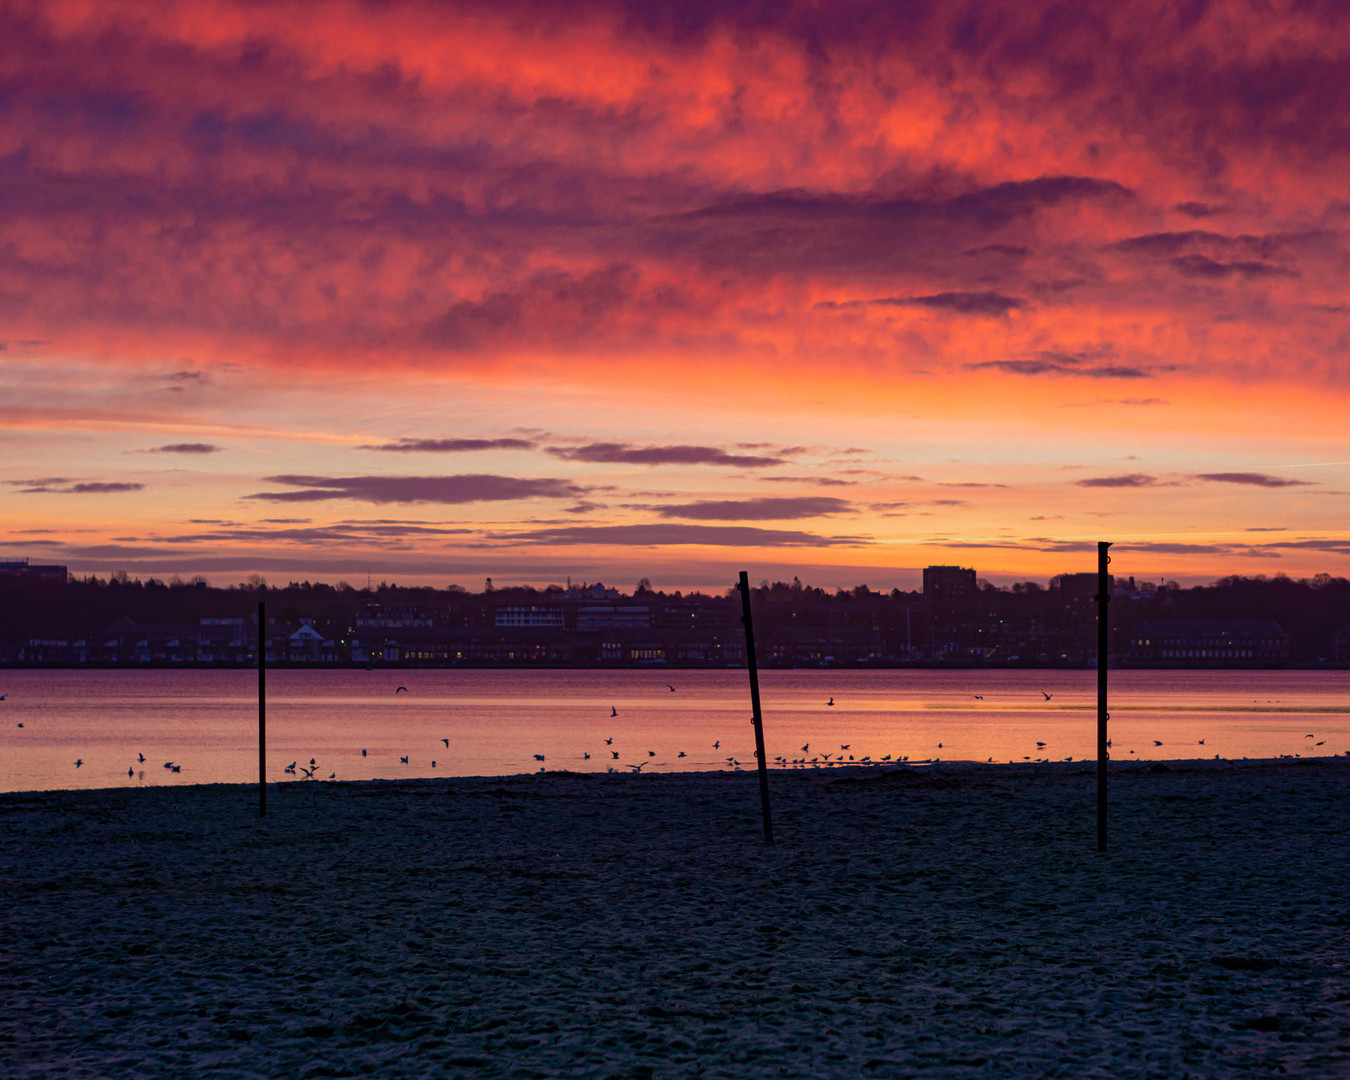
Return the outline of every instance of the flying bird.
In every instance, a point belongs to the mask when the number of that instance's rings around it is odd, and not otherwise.
[[[171,767],[171,771],[174,773],[180,773],[182,766],[178,764],[173,764]]]
[[[138,763],[144,763],[146,759],[143,753],[139,753],[138,756]]]
[[[446,738],[441,739],[441,740],[448,750],[449,743],[449,739],[447,738]]]
[[[827,702],[827,706],[833,706],[834,704],[834,700],[832,696],[831,696]]]
[[[396,689],[395,694],[408,692],[406,686],[399,685]]]
[[[615,751],[611,751],[612,759],[619,759],[619,752]]]
[[[1051,700],[1053,695],[1045,691],[1041,691],[1045,700],[1047,701]]]
[[[1157,740],[1153,740],[1153,744],[1156,746],[1160,746],[1163,745],[1162,741]]]
[[[399,761],[403,764],[409,764],[409,756],[401,756]]]
[[[606,745],[612,745],[613,737],[609,737],[605,739]]]
[[[313,779],[317,767],[301,767],[301,771],[305,773],[306,779]]]
[[[655,751],[649,750],[648,749],[648,753],[649,757],[654,757],[655,755]]]
[[[800,749],[804,752],[808,752],[809,750],[809,743],[802,745],[804,746]]]
[[[720,749],[720,739],[714,742],[713,747],[715,749]]]
[[[612,706],[611,709],[611,717],[617,717],[617,709]]]
[[[668,686],[668,690],[671,692],[675,692],[676,688],[671,684],[665,684]]]
[[[74,764],[76,768],[82,767],[83,763],[82,759],[77,759]]]

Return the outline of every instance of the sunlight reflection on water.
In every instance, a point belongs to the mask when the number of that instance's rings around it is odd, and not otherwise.
[[[283,767],[315,760],[315,778],[356,779],[508,774],[553,769],[680,771],[754,767],[747,676],[740,670],[547,671],[543,670],[270,670],[267,676],[268,779],[290,780]],[[834,670],[761,672],[767,753],[773,767],[827,767],[837,761],[1081,759],[1095,757],[1096,682],[1091,670],[1000,671]],[[1,671],[0,790],[249,781],[257,779],[257,675],[251,671]],[[1337,754],[1350,750],[1350,672],[1110,672],[1112,756],[1115,760]]]

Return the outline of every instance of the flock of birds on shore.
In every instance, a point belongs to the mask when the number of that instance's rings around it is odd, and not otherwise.
[[[849,765],[879,766],[910,763],[910,756],[897,753],[876,757],[848,753],[853,744],[840,744],[838,752],[817,750],[810,758],[810,742],[800,747],[801,757],[777,755],[771,759],[770,765],[781,768],[825,768]],[[319,769],[316,757],[311,757],[307,766],[296,759],[284,767],[283,774],[314,780]],[[626,762],[617,767],[612,764],[607,766],[608,773],[614,773],[621,767],[638,774],[658,756],[656,750],[646,749],[646,758],[634,763]],[[735,770],[758,764],[755,760],[744,761],[731,754],[719,762],[710,762],[706,764],[724,764]],[[621,752],[613,749],[614,736],[603,739],[611,762],[620,762]],[[146,761],[145,754],[139,753],[135,764],[127,768],[128,779],[135,779],[137,764],[143,765]],[[174,775],[182,772],[183,764],[167,760],[162,767]],[[540,772],[546,771],[546,754],[532,754],[533,760],[538,763]],[[1048,762],[1053,759],[1033,756],[1023,755],[1022,761]],[[939,756],[916,760],[915,764],[932,764],[940,761]],[[399,764],[408,767],[412,755],[399,755]],[[409,693],[407,686],[398,685],[394,696]],[[1047,742],[1036,740],[1037,751],[1042,751],[1048,746]],[[1054,697],[1050,692],[1040,691],[1044,701],[1049,702]],[[616,706],[610,706],[610,718],[617,718],[619,714]],[[583,751],[581,760],[588,761],[593,757],[591,751]],[[721,738],[711,744],[712,750],[721,750]],[[835,707],[835,699],[830,695],[824,707]],[[677,760],[687,758],[687,752],[681,749],[676,755]],[[86,763],[78,757],[73,764],[77,770]],[[431,769],[437,768],[439,759],[429,759]],[[449,750],[450,738],[443,738],[439,741]],[[1156,748],[1165,745],[1163,741],[1154,739],[1152,743]],[[667,682],[667,690],[673,694],[677,687]],[[1281,759],[1301,756],[1297,754],[1280,754]],[[1314,747],[1324,747],[1325,740],[1316,740]],[[1315,741],[1317,735],[1310,733],[1303,738]],[[985,695],[973,694],[973,699],[983,701]],[[364,748],[359,752],[364,759],[368,756],[368,750]],[[336,780],[336,771],[329,773],[328,780]],[[945,748],[942,741],[936,744],[937,751]],[[1072,756],[1057,760],[1073,762]],[[0,693],[0,703],[9,696]],[[1113,746],[1109,738],[1106,743],[1108,750]],[[1198,739],[1198,745],[1205,745],[1205,739]],[[25,728],[21,721],[16,728]]]

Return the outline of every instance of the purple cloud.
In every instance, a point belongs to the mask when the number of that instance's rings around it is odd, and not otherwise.
[[[601,463],[654,465],[714,465],[744,468],[758,468],[783,464],[786,459],[780,456],[742,455],[711,447],[691,445],[674,445],[650,447],[638,447],[624,443],[600,442],[578,447],[548,447],[545,452],[564,460]]]
[[[197,455],[204,455],[223,451],[222,447],[206,443],[177,443],[164,445],[150,449],[147,453],[163,453]]]
[[[1215,473],[1197,474],[1197,479],[1214,482],[1274,488],[1296,486],[1308,486],[1310,482],[1296,479],[1249,472],[1232,472],[1230,473]]]
[[[825,516],[849,512],[853,508],[845,500],[828,497],[770,498],[740,500],[704,501],[666,506],[657,509],[658,515],[668,518],[674,517],[701,520],[749,521],[754,520],[781,520]]]
[[[1025,301],[990,291],[969,292],[955,291],[928,295],[904,297],[885,297],[856,301],[822,301],[815,306],[821,309],[847,309],[868,306],[891,307],[920,307],[936,310],[944,310],[965,315],[1000,316],[1025,306]]]
[[[378,504],[397,503],[427,503],[456,504],[541,498],[577,498],[588,490],[570,481],[554,478],[521,478],[479,474],[447,476],[384,476],[328,477],[301,475],[280,475],[265,478],[267,482],[292,486],[302,490],[253,493],[246,498],[278,502],[308,502],[341,499],[350,499]]]
[[[1088,478],[1073,482],[1078,486],[1098,488],[1134,488],[1155,485],[1158,481],[1156,477],[1144,474],[1137,473],[1112,476]]]
[[[445,452],[450,453],[480,451],[498,449],[526,450],[534,448],[535,443],[529,440],[514,438],[480,439],[422,439],[400,438],[388,443],[361,445],[359,449],[394,452]]]
[[[78,482],[65,478],[53,478],[26,480],[6,481],[6,483],[17,488],[22,493],[97,494],[127,493],[144,490],[145,485],[140,483],[120,482]]]
[[[669,546],[780,547],[817,547],[857,546],[871,542],[862,537],[826,537],[807,532],[763,529],[746,526],[718,526],[671,524],[637,524],[633,525],[563,527],[499,534],[497,540],[558,545],[610,545],[648,547]]]

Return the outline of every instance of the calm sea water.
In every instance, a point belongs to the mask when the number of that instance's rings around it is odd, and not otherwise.
[[[312,758],[317,780],[511,774],[546,769],[676,771],[754,767],[754,744],[747,676],[743,671],[647,671],[280,670],[267,673],[268,779],[301,781]],[[1093,671],[839,671],[761,672],[767,753],[773,768],[810,767],[840,760],[1059,760],[1095,758],[1096,685]],[[251,781],[257,778],[257,682],[252,671],[0,671],[0,791]],[[1350,672],[1111,672],[1111,752],[1114,760],[1343,754],[1350,750]]]

